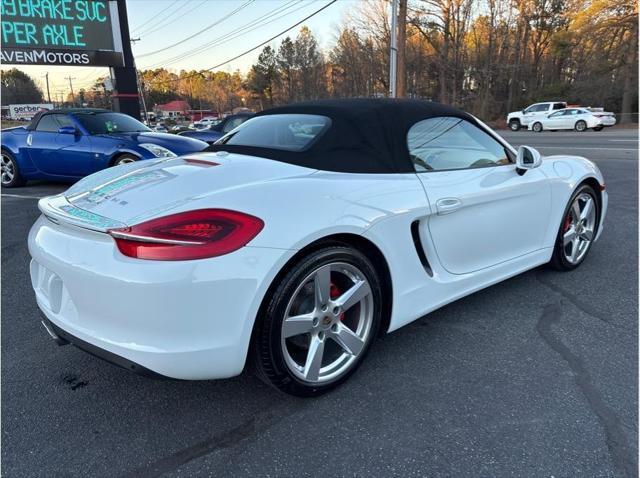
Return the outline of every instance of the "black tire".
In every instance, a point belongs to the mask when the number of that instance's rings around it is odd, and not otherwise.
[[[255,371],[258,377],[268,384],[286,393],[303,397],[317,396],[325,393],[341,384],[353,374],[362,362],[378,332],[381,320],[382,300],[382,290],[377,271],[369,259],[359,251],[346,245],[334,245],[312,252],[298,260],[276,284],[270,297],[265,298],[266,302],[262,309],[262,316],[257,318],[253,337],[251,354]],[[334,379],[324,382],[307,382],[293,373],[285,358],[282,336],[283,321],[291,300],[295,299],[295,293],[308,285],[309,275],[323,266],[336,263],[345,263],[357,268],[368,282],[371,293],[372,314],[369,331],[361,350],[346,369]],[[304,334],[297,337],[309,337],[309,345],[312,334]],[[335,272],[329,272],[332,283]],[[344,313],[339,320],[343,321]]]
[[[587,125],[585,121],[581,120],[580,120],[576,122],[574,129],[578,132],[585,132],[587,129]]]
[[[593,240],[589,245],[587,250],[578,263],[572,264],[566,257],[563,242],[563,238],[565,231],[566,222],[570,213],[570,209],[576,197],[586,193],[590,195],[595,206],[595,221],[594,238],[599,227],[600,215],[600,205],[596,194],[592,187],[587,184],[582,184],[573,193],[567,205],[563,214],[561,223],[559,227],[552,257],[549,265],[553,268],[560,271],[570,271],[575,269],[583,263],[593,244]]]
[[[8,151],[3,149],[1,152],[2,161],[1,186],[4,188],[13,188],[23,186],[25,182],[21,175],[16,161],[13,155]]]
[[[596,131],[602,131],[604,128],[604,126],[596,126],[598,127],[594,127],[593,130]]]
[[[511,120],[509,123],[509,127],[512,131],[516,132],[520,130],[521,126],[521,124],[519,120],[515,119],[516,120]]]
[[[112,166],[118,166],[124,164],[131,163],[139,160],[139,158],[131,154],[124,154],[117,156],[113,162]]]
[[[532,129],[533,131],[538,133],[543,131],[543,127],[542,123],[538,122],[535,122],[532,127]]]

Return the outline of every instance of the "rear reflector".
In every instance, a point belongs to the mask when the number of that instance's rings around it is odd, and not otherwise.
[[[604,191],[606,188],[605,183],[603,183],[599,185],[599,187],[600,191]]]
[[[115,239],[119,251],[126,256],[140,259],[159,260],[190,260],[214,257],[230,253],[244,246],[258,234],[264,226],[264,222],[259,218],[240,212],[222,209],[202,209],[170,215],[125,228],[112,229],[107,232]]]

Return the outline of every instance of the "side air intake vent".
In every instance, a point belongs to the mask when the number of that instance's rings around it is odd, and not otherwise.
[[[411,225],[411,232],[415,248],[418,256],[422,265],[429,276],[433,276],[433,272],[423,247],[420,239],[419,224],[419,220],[415,220]]]

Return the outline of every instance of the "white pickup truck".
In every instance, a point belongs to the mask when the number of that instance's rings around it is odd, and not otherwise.
[[[533,104],[524,109],[523,110],[509,113],[507,119],[508,127],[513,131],[517,131],[521,128],[525,128],[537,118],[545,117],[548,114],[552,113],[553,111],[563,109],[567,107],[567,102],[543,102]]]

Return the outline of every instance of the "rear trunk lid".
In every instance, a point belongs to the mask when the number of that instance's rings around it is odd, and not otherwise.
[[[98,231],[129,226],[156,217],[187,209],[188,204],[222,192],[255,183],[309,175],[315,170],[267,159],[223,152],[184,156],[179,158],[144,161],[108,169],[85,178],[60,195],[43,198],[39,203],[40,210],[52,221],[68,223]],[[216,207],[213,203],[207,207]]]

